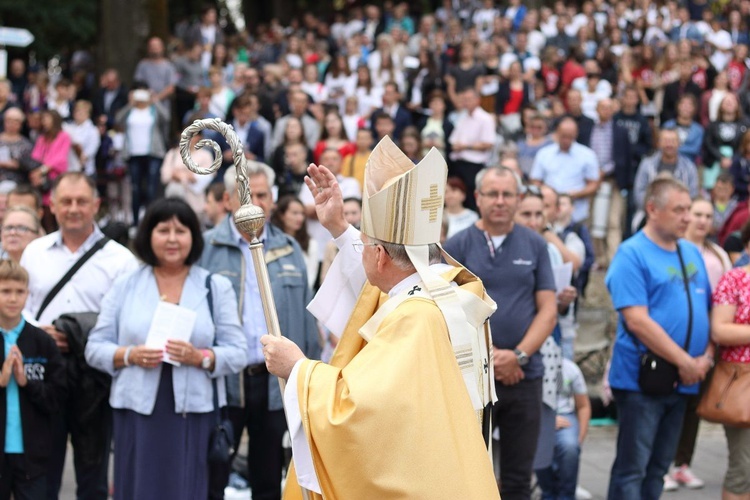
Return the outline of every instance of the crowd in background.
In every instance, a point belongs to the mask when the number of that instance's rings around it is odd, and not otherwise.
[[[51,77],[46,68],[29,67],[23,59],[10,60],[7,80],[0,81],[0,198],[3,252],[17,262],[31,239],[57,230],[61,215],[50,208],[54,180],[66,172],[81,172],[94,183],[102,203],[96,218],[124,243],[155,201],[165,197],[181,197],[197,215],[200,228],[220,228],[231,206],[223,185],[233,156],[224,138],[209,130],[192,138],[217,140],[222,151],[222,167],[215,176],[197,176],[184,166],[177,147],[181,130],[198,118],[218,118],[234,126],[247,159],[268,165],[274,205],[271,221],[299,244],[310,290],[319,283],[336,252],[329,232],[316,220],[315,200],[303,180],[310,162],[325,165],[337,176],[352,224],[358,224],[366,160],[375,144],[388,134],[415,164],[435,147],[449,163],[449,176],[445,199],[445,234],[447,241],[486,216],[490,194],[500,206],[508,192],[483,192],[481,181],[488,165],[509,169],[523,182],[516,193],[526,199],[512,210],[517,222],[548,239],[551,257],[574,268],[572,290],[558,291],[556,340],[565,359],[575,358],[575,296],[584,294],[589,273],[610,268],[622,242],[648,223],[650,184],[668,175],[682,182],[693,200],[691,222],[685,237],[701,249],[712,290],[731,267],[750,263],[748,190],[750,186],[750,76],[748,60],[750,0],[701,1],[587,0],[577,5],[559,1],[534,9],[517,0],[445,0],[432,12],[417,12],[411,3],[386,1],[381,5],[355,3],[325,18],[306,13],[285,26],[275,20],[242,33],[225,33],[215,7],[207,4],[193,22],[178,23],[170,39],[149,38],[133,75],[122,75],[112,68],[93,74],[88,54],[79,52],[65,73]],[[579,397],[583,385],[575,369],[567,365],[558,370],[568,383],[563,402],[549,405],[570,420],[586,420]],[[676,468],[663,478],[666,489],[703,484],[689,469],[695,434],[675,457]],[[750,449],[747,436],[733,437],[746,448],[734,452],[732,479],[725,483],[727,498],[748,498],[750,479],[736,469]],[[561,487],[549,459],[546,467],[534,467],[545,494]],[[192,152],[194,161],[205,168],[215,160],[210,147]],[[324,357],[337,341],[321,331]],[[586,430],[566,442],[578,450]],[[534,431],[533,443],[554,438]]]

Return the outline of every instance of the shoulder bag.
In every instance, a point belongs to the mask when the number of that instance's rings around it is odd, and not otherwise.
[[[665,396],[671,394],[679,384],[679,371],[677,367],[649,350],[640,356],[638,383],[641,390],[644,394],[654,396]],[[688,351],[692,334],[693,312],[692,301],[689,286],[689,280],[680,247],[678,241],[677,246],[677,252],[679,260],[688,303],[688,329],[683,349]],[[630,333],[636,346],[635,337]]]
[[[212,378],[214,412],[216,416],[216,422],[214,427],[211,432],[209,439],[208,460],[211,463],[217,463],[228,464],[231,460],[234,453],[234,433],[232,424],[226,413],[226,408],[219,408],[217,384],[216,378]],[[213,274],[209,274],[206,279],[207,297],[209,309],[212,319],[215,325],[212,295],[211,278]],[[216,337],[213,344],[216,345]]]
[[[750,427],[750,364],[720,360],[715,368],[711,379],[701,399],[696,411],[699,417],[705,420],[734,427]]]

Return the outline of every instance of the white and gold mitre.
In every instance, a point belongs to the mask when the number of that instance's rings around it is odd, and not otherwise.
[[[447,176],[447,165],[445,160],[436,148],[432,148],[419,164],[415,165],[393,142],[389,137],[385,136],[376,146],[370,155],[365,168],[365,172],[361,229],[364,234],[385,242],[406,245],[427,245],[439,242],[443,215],[444,194]]]

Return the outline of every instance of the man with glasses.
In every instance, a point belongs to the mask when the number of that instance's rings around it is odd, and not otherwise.
[[[236,185],[235,167],[229,167],[224,175],[224,204],[229,213],[220,224],[205,234],[206,245],[199,264],[211,272],[228,276],[238,297],[239,312],[247,341],[247,367],[238,375],[226,378],[228,411],[234,430],[234,449],[238,449],[243,431],[247,427],[249,437],[247,475],[254,499],[277,500],[281,498],[282,469],[285,465],[282,444],[286,426],[278,380],[266,370],[259,340],[268,330],[264,318],[262,302],[249,246],[249,238],[236,227],[232,214],[241,207]],[[305,309],[312,296],[308,283],[306,267],[302,251],[295,240],[270,223],[266,223],[259,237],[264,244],[265,258],[280,325],[281,331],[301,347],[306,356],[316,360],[320,354],[318,331],[314,319]],[[273,170],[266,165],[249,159],[248,181],[253,203],[262,208],[268,218],[273,207],[272,188],[275,178]],[[222,499],[230,471],[228,467],[216,466],[210,472],[210,499]]]
[[[477,175],[475,196],[481,217],[476,223],[445,242],[445,250],[481,279],[488,293],[499,307],[490,319],[492,335],[495,384],[498,400],[494,408],[493,419],[500,431],[499,445],[501,496],[504,500],[528,500],[531,494],[530,487],[533,463],[540,429],[543,365],[539,349],[554,328],[557,318],[555,287],[546,241],[540,235],[527,228],[514,223],[514,217],[524,189],[518,176],[507,167],[494,167],[483,170]]]
[[[20,263],[29,273],[29,295],[26,305],[26,317],[33,318],[52,336],[69,365],[80,362],[84,353],[71,352],[67,335],[52,325],[61,315],[70,313],[99,312],[101,300],[116,279],[137,267],[137,261],[130,251],[114,241],[108,241],[86,261],[50,301],[45,299],[72,267],[105,237],[93,221],[101,202],[94,182],[82,172],[67,172],[57,178],[52,190],[51,208],[60,230],[30,242],[22,255]],[[47,498],[57,500],[62,478],[69,433],[72,438],[78,498],[107,500],[108,496],[108,470],[111,434],[111,410],[108,403],[109,391],[107,387],[96,404],[86,410],[89,419],[83,421],[77,401],[91,384],[94,374],[83,372],[75,386],[68,386],[70,397],[66,410],[55,417],[52,432],[51,455],[47,477]]]
[[[289,380],[284,394],[297,474],[288,476],[286,498],[300,498],[298,484],[310,491],[312,499],[326,498],[499,498],[480,424],[493,400],[486,320],[495,308],[478,279],[453,261],[453,265],[442,264],[439,242],[447,165],[434,147],[417,166],[386,137],[373,150],[366,168],[361,233],[345,222],[342,194],[334,175],[324,167],[310,166],[306,183],[315,196],[318,217],[336,238],[340,252],[309,309],[341,339],[329,364],[308,359],[291,341],[265,335],[261,340],[269,371]]]

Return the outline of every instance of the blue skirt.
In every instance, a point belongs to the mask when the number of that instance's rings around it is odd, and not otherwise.
[[[130,410],[114,409],[114,500],[166,500],[203,499],[208,498],[208,465],[207,458],[210,433],[216,418],[214,413],[195,413],[179,414],[175,412],[172,376],[172,365],[163,364],[154,410],[151,415],[143,415]]]

